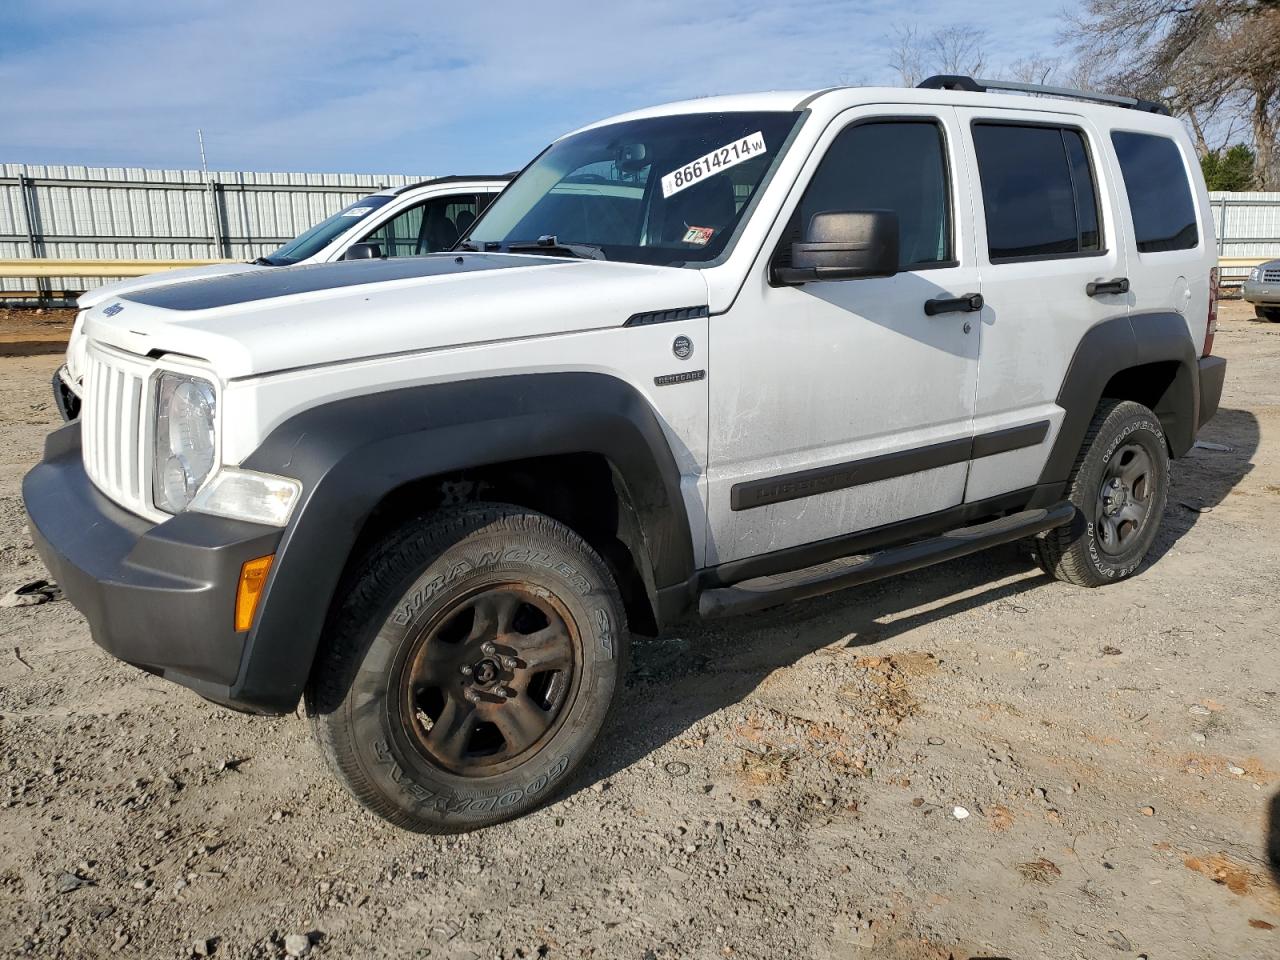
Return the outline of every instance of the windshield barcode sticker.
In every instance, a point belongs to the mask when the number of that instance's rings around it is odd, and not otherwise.
[[[661,182],[663,197],[667,198],[709,177],[767,151],[762,131],[738,139],[705,155],[662,177]]]

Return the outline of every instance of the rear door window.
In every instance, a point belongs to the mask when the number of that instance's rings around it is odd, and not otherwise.
[[[1137,247],[1140,252],[1157,252],[1196,248],[1199,241],[1194,203],[1185,165],[1177,145],[1168,137],[1113,130],[1111,137],[1121,169],[1130,205]]]
[[[996,262],[1096,254],[1103,250],[1096,187],[1087,146],[1081,133],[1074,128],[1040,125],[975,122],[973,132],[985,212],[989,259]]]

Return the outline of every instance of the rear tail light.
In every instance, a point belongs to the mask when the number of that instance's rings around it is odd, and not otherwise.
[[[1211,354],[1218,321],[1218,294],[1219,268],[1215,266],[1210,269],[1208,310],[1206,330],[1201,357],[1206,357]]]

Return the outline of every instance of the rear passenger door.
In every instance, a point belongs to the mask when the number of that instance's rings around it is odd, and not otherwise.
[[[962,124],[975,175],[977,245],[984,296],[974,428],[975,435],[1001,438],[999,442],[975,450],[964,494],[969,503],[1036,485],[1065,414],[1055,402],[1075,349],[1086,330],[1103,320],[1127,314],[1130,300],[1120,281],[1127,280],[1127,260],[1119,228],[1119,200],[1105,173],[1108,151],[1100,133],[1083,116],[1027,111],[992,111],[961,107]]]

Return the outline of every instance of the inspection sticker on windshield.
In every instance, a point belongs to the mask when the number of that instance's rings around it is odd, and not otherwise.
[[[715,231],[712,227],[690,226],[683,238],[684,243],[699,245],[706,245],[710,240]]]
[[[365,206],[364,206],[350,208],[342,213],[342,217],[350,217],[357,218],[362,217],[371,211],[374,208]]]
[[[766,148],[763,132],[757,132],[738,139],[701,157],[662,177],[661,184],[664,199],[711,176],[765,152]]]

